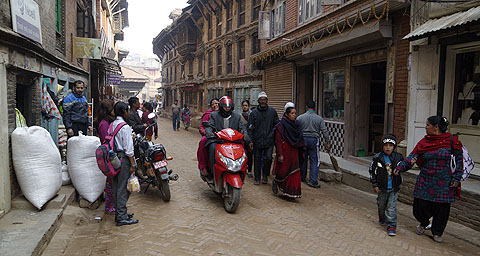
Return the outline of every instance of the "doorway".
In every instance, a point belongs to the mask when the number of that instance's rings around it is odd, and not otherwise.
[[[298,114],[304,113],[306,110],[306,104],[308,100],[314,100],[314,95],[313,91],[314,81],[313,77],[314,75],[314,69],[313,64],[311,65],[297,67],[296,74],[296,83],[297,87],[296,94],[296,102],[295,102],[297,113]]]
[[[354,84],[354,95],[355,101],[354,110],[354,119],[352,120],[354,128],[354,150],[353,155],[357,156],[361,152],[365,151],[366,155],[372,155],[381,150],[381,139],[384,132],[385,108],[386,78],[386,62],[378,62],[354,67],[352,76]]]

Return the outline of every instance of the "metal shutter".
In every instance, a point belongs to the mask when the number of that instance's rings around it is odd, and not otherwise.
[[[269,99],[268,105],[275,108],[279,116],[283,116],[283,109],[286,103],[293,100],[293,63],[286,62],[282,62],[277,64],[267,66],[265,69],[265,91]]]

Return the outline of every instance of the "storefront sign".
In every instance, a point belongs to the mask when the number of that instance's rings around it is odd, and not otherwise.
[[[39,8],[37,3],[32,0],[10,0],[11,6],[12,20],[13,30],[18,33],[23,35],[41,44],[42,44],[42,36],[41,29]]]
[[[73,40],[73,57],[76,58],[97,59],[101,59],[101,41],[100,39],[88,38],[74,37]]]
[[[121,83],[121,75],[119,74],[107,74],[107,76],[108,84],[115,85],[120,85]]]

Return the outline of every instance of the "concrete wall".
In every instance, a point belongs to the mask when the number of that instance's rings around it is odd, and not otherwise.
[[[0,50],[0,217],[10,210],[11,206],[11,189],[10,180],[9,155],[9,144],[8,121],[7,98],[7,75],[6,64],[8,57],[8,49],[2,47]]]

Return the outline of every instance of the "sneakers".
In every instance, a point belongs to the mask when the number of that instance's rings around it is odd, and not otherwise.
[[[442,240],[441,236],[435,235],[433,235],[433,240],[438,243],[443,243],[443,238]]]
[[[253,178],[252,172],[247,172],[248,179],[249,178]]]
[[[416,234],[419,235],[423,235],[425,231],[425,228],[420,225],[422,224],[419,224],[416,228]]]
[[[314,184],[310,182],[307,182],[306,184],[311,187],[314,188],[320,188],[321,187],[320,184]]]
[[[259,180],[255,180],[253,184],[255,185],[259,185],[260,183],[260,181]]]
[[[265,177],[263,177],[262,182],[262,184],[268,184],[268,179],[265,175]]]
[[[390,236],[396,236],[396,232],[395,228],[391,227],[387,229],[387,234]]]

